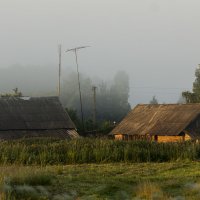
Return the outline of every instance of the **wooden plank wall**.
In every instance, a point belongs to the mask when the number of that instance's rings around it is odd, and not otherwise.
[[[115,135],[115,139],[118,140],[123,140],[123,135]]]
[[[117,134],[119,135],[115,135],[115,139],[118,140],[125,140],[127,141],[134,140],[132,141],[137,140],[149,140],[150,142],[151,138],[151,137],[147,135],[125,135]]]
[[[158,136],[158,138],[157,142],[180,142],[184,141],[184,136]]]
[[[190,136],[186,134],[185,136],[157,136],[157,142],[181,142],[189,140],[191,140],[191,137]],[[115,135],[115,139],[118,140],[127,140],[125,141],[134,140],[147,140],[151,141],[149,140],[155,141],[155,136],[151,138],[150,136],[146,136],[145,134],[145,136],[133,135],[122,135],[118,134],[120,135]]]

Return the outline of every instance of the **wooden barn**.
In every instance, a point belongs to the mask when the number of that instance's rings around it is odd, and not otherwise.
[[[158,104],[154,105],[146,104],[140,104],[135,107],[112,131],[110,135],[114,136],[115,139],[120,140],[148,140],[162,142],[174,142],[190,140],[200,140],[200,104]]]
[[[70,118],[68,114],[63,108],[58,98],[59,97],[40,97],[36,98],[22,97],[5,97],[0,99],[0,140],[4,139],[16,139],[26,137],[52,137],[65,139],[66,138],[74,138],[79,137],[74,124]]]

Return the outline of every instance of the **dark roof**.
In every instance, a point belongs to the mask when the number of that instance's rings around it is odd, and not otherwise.
[[[191,122],[195,120],[200,113],[200,104],[158,104],[154,105],[146,104],[142,104],[136,106],[112,131],[111,134],[121,134],[140,135],[144,135],[148,134],[153,135],[178,135],[188,127]]]
[[[59,129],[75,129],[75,125],[71,120],[67,112],[63,108],[58,98],[59,97],[35,97],[27,98],[5,97],[0,99],[0,130],[45,130],[50,129],[48,130]]]
[[[10,140],[24,138],[29,138],[46,137],[53,138],[64,139],[68,139],[79,138],[79,134],[77,133],[75,129],[57,129],[55,130],[14,130],[0,131],[0,140]]]

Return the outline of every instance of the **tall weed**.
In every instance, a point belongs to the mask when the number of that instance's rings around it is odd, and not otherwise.
[[[26,139],[11,141],[4,141],[0,142],[0,164],[12,164],[35,165],[75,164],[88,163],[100,163],[123,162],[164,162],[182,160],[195,160],[200,159],[200,144],[196,144],[191,142],[179,143],[159,143],[144,141],[117,141],[105,139],[98,139],[84,138],[73,140],[57,140],[49,138],[39,139]]]

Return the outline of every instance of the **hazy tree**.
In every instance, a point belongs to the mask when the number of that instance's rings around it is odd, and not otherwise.
[[[177,102],[178,104],[182,104],[186,103],[186,100],[181,94]]]
[[[98,119],[102,121],[106,120],[111,121],[120,121],[127,113],[131,109],[130,105],[128,101],[129,95],[129,80],[128,75],[123,71],[119,71],[115,76],[112,85],[110,86],[104,82],[103,82],[98,86],[97,101],[97,113]]]
[[[120,71],[118,72],[117,72],[114,78],[113,84],[110,89],[110,100],[112,111],[113,116],[110,118],[114,121],[119,121],[129,112],[131,108],[129,102],[128,103],[129,95],[129,78],[126,72],[124,71]]]
[[[193,90],[192,92],[188,91],[186,91],[182,92],[182,95],[184,99],[185,97],[185,101],[188,103],[199,103],[200,101],[200,65],[199,65],[196,70],[195,73],[195,77],[196,77],[194,82],[193,83]]]
[[[102,80],[100,84],[96,84],[97,88],[96,95],[96,104],[97,114],[96,112],[97,123],[102,123],[108,120],[108,124],[112,124],[113,121],[120,121],[127,113],[131,109],[130,105],[128,101],[129,95],[129,80],[128,76],[125,72],[121,71],[116,74],[113,81],[111,85],[109,85]],[[77,75],[74,71],[68,75],[62,86],[62,93],[61,100],[63,105],[68,108],[77,111],[77,115],[80,119],[80,103],[78,87],[77,79]],[[92,79],[86,76],[81,74],[80,78],[82,97],[85,127],[91,128],[93,125],[91,120],[93,115],[93,97],[92,88],[93,84]]]
[[[66,108],[66,110],[70,117],[73,122],[78,126],[80,125],[80,120],[77,114],[77,111],[71,108],[70,109]]]
[[[158,99],[157,101],[155,94],[152,98],[152,101],[151,99],[149,103],[152,104],[158,104]]]
[[[1,94],[1,97],[22,97],[22,92],[20,91],[19,90],[17,87],[13,89],[13,93],[11,93]]]
[[[193,93],[197,95],[198,96],[200,96],[200,66],[199,64],[195,72],[195,77],[196,77],[194,82],[193,85]]]
[[[199,101],[199,96],[195,93],[189,91],[186,91],[182,92],[182,95],[185,99],[186,103],[198,103]]]
[[[71,72],[64,81],[62,85],[61,100],[62,104],[69,109],[72,109],[77,111],[77,114],[80,118],[80,102],[78,86],[77,73],[75,72]],[[84,118],[86,118],[86,119],[90,117],[92,113],[91,105],[92,103],[92,82],[90,78],[85,76],[81,74],[80,77],[81,89],[82,99]]]

